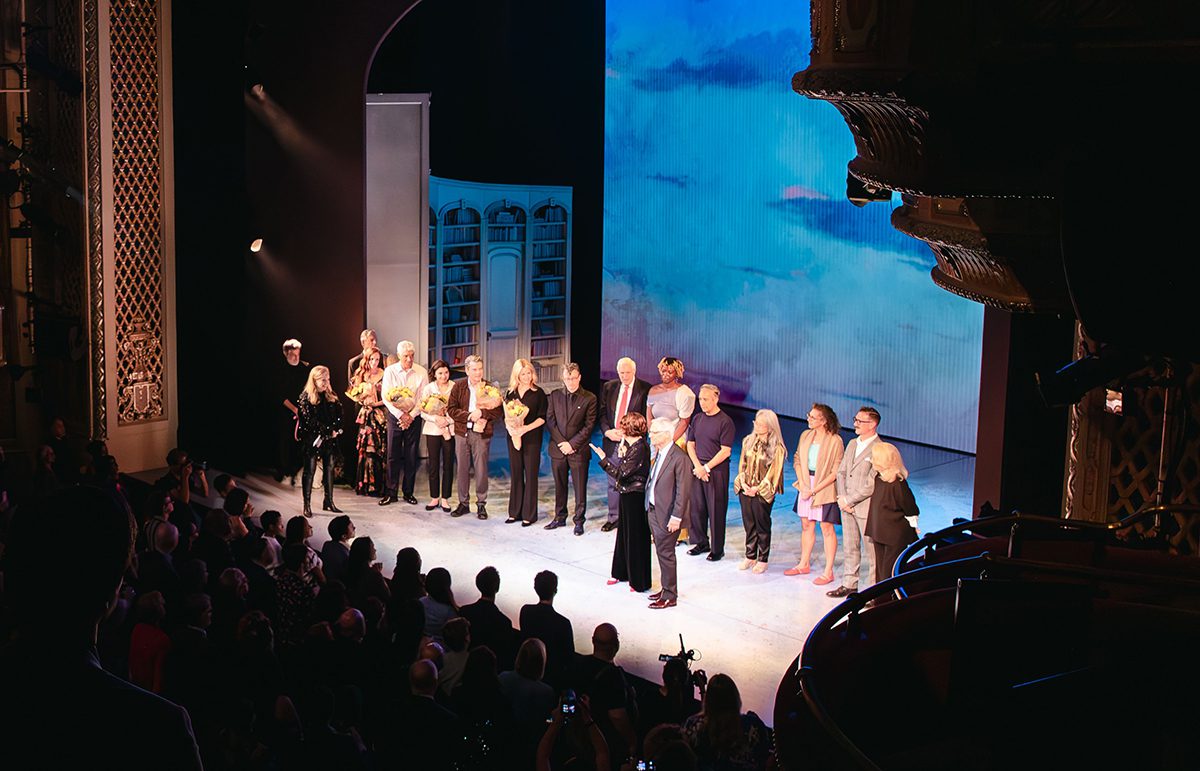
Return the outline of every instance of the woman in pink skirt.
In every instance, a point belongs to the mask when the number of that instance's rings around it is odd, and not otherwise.
[[[833,566],[837,548],[837,538],[835,528],[841,522],[835,484],[837,473],[844,452],[837,415],[828,405],[814,403],[807,417],[809,428],[802,433],[794,459],[797,481],[793,484],[799,492],[795,508],[802,521],[802,551],[799,563],[794,567],[784,571],[785,575],[798,575],[811,573],[810,560],[816,538],[816,523],[820,522],[825,555],[824,572],[814,580],[814,584],[823,585],[833,582]]]

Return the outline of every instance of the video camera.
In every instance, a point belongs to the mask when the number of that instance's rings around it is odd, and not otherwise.
[[[680,660],[685,664],[688,670],[690,683],[699,690],[701,700],[705,696],[707,684],[707,673],[702,669],[691,670],[691,663],[698,660],[696,652],[686,648],[682,634],[679,634],[680,648],[678,654],[659,654],[659,661],[664,662],[672,660]]]

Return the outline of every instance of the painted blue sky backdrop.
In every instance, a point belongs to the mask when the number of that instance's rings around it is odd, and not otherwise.
[[[884,414],[884,434],[974,452],[982,320],[982,307],[938,289],[928,276],[934,261],[926,246],[891,229],[887,203],[855,208],[845,198],[846,163],[855,155],[851,135],[833,106],[801,97],[790,90],[791,74],[807,66],[810,42],[806,4],[779,1],[679,0],[640,2],[609,0],[606,69],[604,320],[603,363],[608,375],[622,354],[639,360],[639,375],[655,383],[654,364],[665,354],[684,359],[689,385],[717,382],[726,401],[802,417],[814,401],[830,403],[847,424],[858,406],[872,403]]]

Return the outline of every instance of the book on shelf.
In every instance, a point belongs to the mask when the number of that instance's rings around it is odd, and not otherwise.
[[[558,339],[536,340],[531,342],[531,356],[538,358],[553,356],[560,356],[563,352],[563,340],[559,337]]]

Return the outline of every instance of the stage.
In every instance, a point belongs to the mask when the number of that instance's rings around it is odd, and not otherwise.
[[[737,569],[745,543],[737,499],[730,500],[725,558],[715,563],[677,548],[680,604],[673,609],[649,610],[646,594],[631,594],[626,583],[607,587],[615,532],[601,532],[606,510],[606,477],[592,457],[585,536],[575,537],[569,527],[546,532],[554,497],[549,461],[543,456],[540,488],[541,520],[533,527],[505,523],[509,484],[505,437],[497,436],[492,443],[488,503],[490,518],[482,522],[473,514],[456,519],[441,511],[427,512],[428,484],[423,466],[416,487],[418,506],[399,503],[384,507],[345,488],[336,488],[335,503],[355,521],[358,535],[373,538],[386,575],[390,576],[398,549],[414,545],[422,555],[424,572],[441,565],[452,573],[455,598],[463,605],[478,599],[473,577],[481,567],[494,565],[503,579],[496,603],[516,623],[521,605],[536,601],[532,583],[535,573],[549,568],[560,577],[555,607],[572,621],[577,652],[589,653],[591,632],[598,623],[613,622],[621,636],[621,650],[617,662],[629,671],[656,683],[662,680],[658,654],[679,651],[679,633],[709,676],[722,671],[733,677],[741,692],[745,709],[757,712],[769,725],[772,721],[775,691],[786,667],[801,649],[811,627],[838,602],[824,593],[839,584],[813,586],[824,562],[819,538],[814,552],[812,574],[787,577],[782,572],[796,563],[800,547],[801,524],[791,511],[793,474],[788,464],[785,491],[773,514],[772,559],[768,573],[758,575]],[[911,473],[910,482],[921,510],[920,527],[922,533],[947,526],[953,517],[970,517],[974,457],[897,442]],[[256,513],[277,508],[286,520],[301,511],[301,490],[265,476],[254,474],[237,482],[248,491]],[[331,515],[316,510],[312,546],[320,550]],[[793,420],[784,430],[789,446],[794,448],[799,429]],[[842,549],[839,545],[834,578],[840,578]],[[314,491],[314,510],[322,499],[319,488]],[[151,481],[162,472],[136,475]]]

